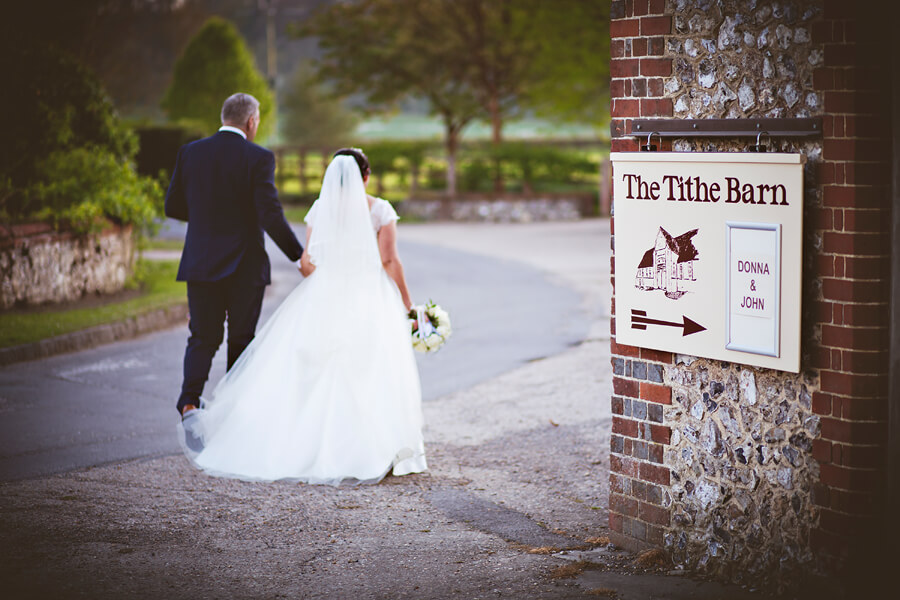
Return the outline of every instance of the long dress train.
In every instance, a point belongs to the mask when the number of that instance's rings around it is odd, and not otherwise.
[[[312,483],[377,482],[392,469],[394,476],[423,471],[427,468],[423,444],[420,382],[410,340],[409,326],[398,289],[377,259],[371,256],[375,230],[397,218],[387,201],[377,200],[369,211],[358,170],[351,157],[337,157],[329,167],[322,193],[307,218],[313,229],[309,251],[317,269],[288,296],[215,389],[212,400],[203,400],[200,411],[185,422],[203,442],[199,454],[184,450],[197,467],[212,475],[264,481],[288,479]],[[328,188],[329,174],[340,178],[340,193]],[[372,239],[360,231],[361,213]]]

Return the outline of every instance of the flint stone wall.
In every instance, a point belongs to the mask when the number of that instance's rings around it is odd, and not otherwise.
[[[121,291],[132,271],[135,255],[135,246],[131,227],[115,227],[98,234],[78,236],[71,233],[53,231],[48,225],[40,224],[0,227],[0,310],[14,307],[73,301],[90,294],[106,294]]]
[[[813,497],[820,467],[813,456],[813,442],[821,433],[820,418],[812,412],[812,391],[818,388],[817,378],[810,374],[794,375],[678,355],[675,365],[666,368],[665,379],[672,387],[672,405],[664,410],[664,419],[673,431],[663,461],[672,470],[671,493],[672,526],[665,536],[665,543],[676,563],[746,581],[791,581],[795,572],[811,565],[810,532],[818,516]]]
[[[740,581],[764,581],[781,588],[796,586],[815,561],[810,548],[810,532],[820,518],[813,495],[821,474],[812,448],[821,431],[820,420],[812,411],[812,394],[820,388],[817,372],[788,373],[680,356],[666,369],[665,380],[672,388],[672,405],[665,410],[665,421],[673,433],[663,462],[671,468],[671,529],[665,534],[665,544],[677,563]],[[666,37],[666,54],[673,56],[673,74],[664,80],[664,91],[672,98],[675,117],[687,118],[809,117],[822,114],[822,98],[813,86],[813,69],[823,63],[823,45],[812,43],[812,23],[822,15],[820,1],[756,1],[668,0],[667,9],[674,11],[673,34]],[[803,153],[807,159],[804,175],[805,213],[822,204],[817,175],[822,156],[822,139],[803,142],[784,138],[769,143],[771,151]],[[684,139],[673,141],[673,151],[745,151],[749,140]],[[817,345],[809,313],[804,316],[803,347],[806,352]],[[815,278],[804,281],[804,298],[817,297]],[[821,247],[807,228],[804,248]],[[804,274],[816,273],[815,265],[805,264]],[[804,252],[807,263],[815,259],[815,252]],[[801,364],[812,363],[806,355]]]
[[[519,198],[515,197],[442,199],[420,199],[408,200],[398,205],[398,212],[403,216],[408,216],[427,221],[446,220],[472,222],[498,222],[496,223],[576,220],[592,213],[593,196],[588,194],[556,197],[541,197]]]

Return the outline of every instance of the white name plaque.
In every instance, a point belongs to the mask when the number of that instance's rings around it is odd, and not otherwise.
[[[781,226],[777,224],[761,224],[728,222],[726,241],[728,292],[727,334],[728,338],[727,349],[779,357],[779,337],[780,261],[780,240]]]

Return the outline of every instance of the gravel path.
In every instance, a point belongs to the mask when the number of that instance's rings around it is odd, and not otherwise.
[[[609,281],[609,227],[605,219],[570,223],[486,226],[454,224],[406,225],[401,231],[405,239],[528,263],[546,271],[584,296],[584,342],[560,354],[541,359],[482,383],[424,404],[429,473],[388,479],[375,486],[333,488],[282,483],[264,484],[211,478],[192,469],[180,455],[146,459],[0,485],[0,585],[5,597],[169,598],[557,598],[582,597],[591,587],[582,579],[557,577],[579,549],[600,554],[607,521],[610,369],[608,335]]]

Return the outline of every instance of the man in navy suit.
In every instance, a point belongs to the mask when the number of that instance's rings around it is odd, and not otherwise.
[[[222,126],[216,134],[180,148],[165,202],[165,215],[188,223],[184,248],[176,280],[187,282],[190,333],[184,358],[184,380],[177,407],[183,417],[200,406],[200,398],[215,354],[223,339],[225,320],[228,324],[227,365],[229,369],[254,337],[265,288],[270,282],[270,263],[264,248],[263,230],[269,235],[287,257],[299,263],[303,249],[284,217],[274,183],[275,158],[272,152],[252,143],[259,126],[259,102],[249,94],[237,93],[225,100],[221,113]]]

